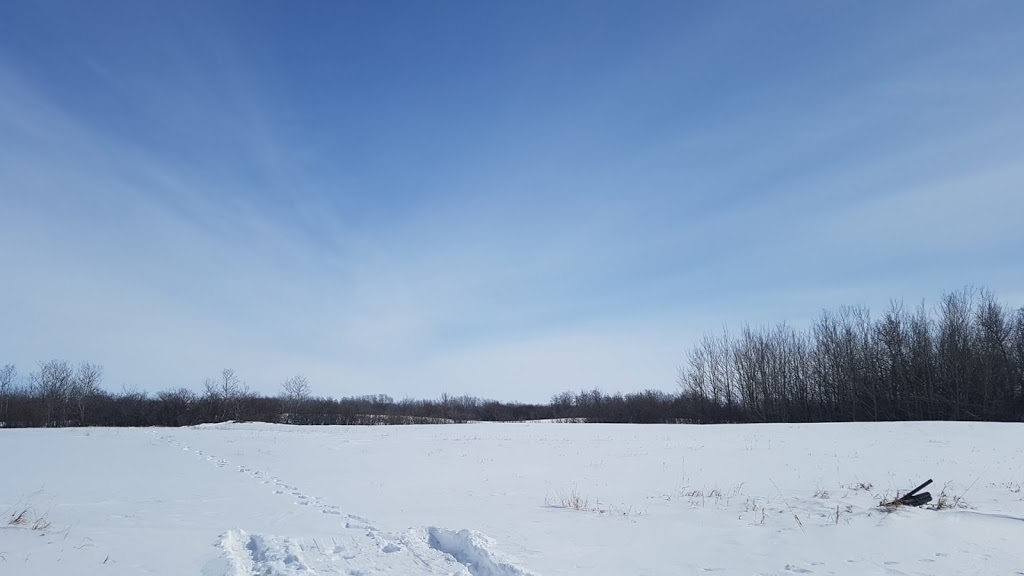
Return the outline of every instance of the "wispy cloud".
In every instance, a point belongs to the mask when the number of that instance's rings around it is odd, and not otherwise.
[[[478,24],[536,41],[519,51],[470,35],[499,66],[478,62],[456,27],[449,46],[402,38],[400,51],[365,30],[367,38],[287,36],[272,17],[237,23],[212,9],[211,21],[172,17],[147,41],[145,14],[133,36],[100,35],[64,22],[68,39],[53,41],[50,63],[65,74],[34,65],[27,52],[0,53],[0,235],[5,279],[0,283],[1,359],[24,366],[54,356],[104,363],[109,386],[194,386],[224,366],[234,366],[255,388],[268,392],[292,372],[304,371],[323,394],[386,392],[397,396],[463,393],[540,400],[561,389],[674,389],[674,369],[697,334],[729,324],[806,320],[825,306],[929,297],[969,282],[985,284],[1020,306],[1022,273],[1013,247],[1023,244],[1019,187],[1024,117],[1016,100],[1024,74],[1011,55],[1015,35],[978,14],[963,17],[967,33],[945,9],[932,14],[911,42],[901,35],[908,13],[849,29],[830,22],[834,37],[769,8],[757,17],[725,10],[625,21],[595,13],[587,29],[564,14],[575,36],[484,19]],[[820,48],[776,36],[779,25]],[[677,19],[691,35],[673,34]]]

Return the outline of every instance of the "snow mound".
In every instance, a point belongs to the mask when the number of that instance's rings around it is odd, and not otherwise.
[[[405,535],[394,537],[375,531],[341,534],[326,541],[250,533],[240,529],[233,529],[222,535],[218,544],[222,552],[222,560],[216,573],[208,570],[206,574],[220,576],[323,576],[387,574],[465,576],[536,576],[494,549],[494,541],[484,535],[468,530],[454,531],[431,527],[425,530],[414,530]]]
[[[220,545],[233,570],[227,576],[291,576],[300,574],[313,575],[318,574],[305,562],[303,546],[293,539],[249,534],[242,530],[231,530],[222,537]]]
[[[437,527],[428,527],[427,531],[429,547],[450,556],[459,563],[465,566],[472,576],[536,576],[520,566],[494,549],[494,541],[486,536],[477,532],[465,529],[457,532]]]

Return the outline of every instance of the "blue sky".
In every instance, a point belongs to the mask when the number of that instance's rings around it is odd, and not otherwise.
[[[700,334],[745,322],[805,324],[825,307],[864,303],[879,311],[893,297],[916,303],[968,284],[987,286],[1011,306],[1024,306],[1024,4],[1017,2],[129,2],[0,2],[0,359],[26,373],[44,359],[90,360],[106,366],[105,387],[200,387],[203,379],[231,366],[257,391],[272,393],[286,377],[302,371],[320,395],[387,393],[397,397],[465,393],[502,399],[543,400],[564,389],[675,389],[675,370]]]

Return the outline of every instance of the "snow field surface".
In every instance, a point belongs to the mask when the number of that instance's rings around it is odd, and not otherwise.
[[[484,424],[376,427],[302,427],[259,424],[224,424],[175,429],[0,430],[0,575],[163,575],[240,576],[440,574],[468,576],[703,574],[908,574],[1024,574],[1024,425],[988,423],[917,423],[693,426],[688,425]],[[905,492],[930,477],[936,481],[927,488],[937,499],[944,490],[946,509],[904,508],[888,513],[877,508],[878,501]]]

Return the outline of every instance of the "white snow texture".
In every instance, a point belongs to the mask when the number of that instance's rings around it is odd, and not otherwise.
[[[737,574],[1024,575],[1024,426],[1019,424],[929,423],[707,426],[642,426],[541,423],[374,427],[302,427],[259,424],[224,424],[175,429],[0,430],[0,575],[336,576],[407,575],[491,576]],[[945,509],[905,508],[885,513],[877,504],[933,477],[932,495],[944,494]]]

